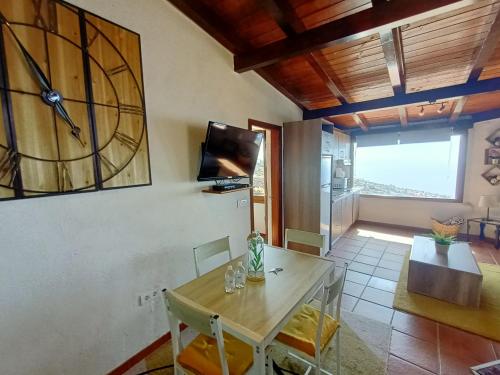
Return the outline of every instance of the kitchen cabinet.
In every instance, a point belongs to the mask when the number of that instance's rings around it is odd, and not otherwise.
[[[342,160],[346,160],[351,159],[351,143],[350,136],[346,134],[338,132],[337,131],[338,141],[338,159]]]
[[[331,242],[332,246],[343,234],[347,232],[352,225],[358,219],[359,205],[359,191],[350,191],[336,196],[334,194],[331,209]]]
[[[342,199],[338,200],[336,200],[332,202],[332,206],[331,213],[332,217],[331,224],[331,239],[332,245],[342,234]]]
[[[317,255],[325,255],[330,249],[330,245],[338,239],[352,224],[354,215],[353,210],[353,192],[344,192],[341,196],[333,195],[331,190],[332,174],[337,167],[344,169],[346,178],[350,179],[352,175],[351,166],[337,161],[341,159],[350,159],[351,137],[319,119],[286,123],[283,126],[283,204],[284,208],[283,217],[284,228],[296,229],[325,235],[325,248],[320,252],[315,248],[308,246],[290,243],[290,249],[311,253]]]
[[[332,133],[326,131],[322,131],[322,154],[325,155],[333,155],[334,148],[336,148],[336,146],[334,136]]]
[[[357,191],[353,193],[353,223],[357,221],[359,218],[360,197],[360,195],[359,191]]]
[[[342,233],[345,233],[353,223],[353,196],[354,195],[350,194],[348,195],[342,199]]]
[[[315,247],[292,243],[288,245],[290,249],[322,256],[330,250],[331,220],[331,181],[332,177],[334,141],[333,132],[333,126],[324,124],[322,119],[310,120],[286,123],[283,126],[283,203],[284,209],[283,216],[284,228],[296,229],[325,235],[325,245],[321,252]]]
[[[335,131],[334,131],[332,135],[333,143],[333,151],[332,153],[334,161],[339,159],[339,132]]]

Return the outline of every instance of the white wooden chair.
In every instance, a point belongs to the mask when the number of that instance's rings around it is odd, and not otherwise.
[[[230,249],[229,236],[227,236],[222,238],[193,248],[194,259],[195,263],[195,268],[197,277],[200,277],[200,268],[199,270],[200,263],[208,259],[221,253],[227,252],[231,262],[232,258]]]
[[[175,375],[187,374],[204,375],[208,373],[220,373],[224,375],[244,375],[253,363],[253,348],[247,344],[226,333],[223,336],[222,325],[218,315],[205,309],[201,306],[197,305],[174,292],[164,289],[163,293],[171,332]],[[180,336],[180,321],[201,333],[194,340],[185,347],[183,347]]]
[[[297,243],[310,246],[320,248],[320,255],[325,247],[325,235],[320,234],[316,233],[287,228],[285,231],[285,248],[288,248],[288,243],[291,242]]]
[[[337,355],[337,374],[340,375],[341,368],[340,361],[340,314],[342,294],[348,265],[346,262],[345,267],[340,276],[331,283],[324,286],[320,310],[308,304],[303,305],[298,313],[292,318],[278,335],[273,343],[277,345],[281,345],[288,349],[288,354],[293,357],[307,363],[309,367],[306,373],[307,375],[313,367],[315,369],[315,374],[318,375],[322,372],[326,374],[330,374],[329,372],[321,368],[321,362],[329,349],[334,338],[336,337]],[[333,300],[338,297],[336,305],[335,317],[333,317]]]

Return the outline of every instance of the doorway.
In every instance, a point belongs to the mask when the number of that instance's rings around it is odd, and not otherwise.
[[[251,226],[251,230],[259,230],[267,243],[276,246],[282,246],[283,240],[282,217],[282,128],[279,126],[251,119],[248,120],[248,129],[263,133],[263,140],[259,154],[254,174],[251,180],[251,184],[255,188],[250,190]]]

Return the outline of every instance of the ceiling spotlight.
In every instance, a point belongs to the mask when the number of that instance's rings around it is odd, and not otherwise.
[[[442,114],[445,109],[445,104],[446,103],[442,102],[440,107],[438,108],[437,113]]]
[[[420,117],[424,116],[425,110],[424,111],[424,106],[422,105],[420,110],[419,112],[419,116],[422,116]]]

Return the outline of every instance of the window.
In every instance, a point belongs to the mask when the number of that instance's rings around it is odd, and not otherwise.
[[[357,139],[357,144],[355,155],[354,186],[360,188],[362,194],[391,197],[430,198],[452,200],[460,200],[463,188],[463,155],[465,147],[466,136],[459,134],[451,135],[449,129],[433,129],[396,133],[360,135]]]

